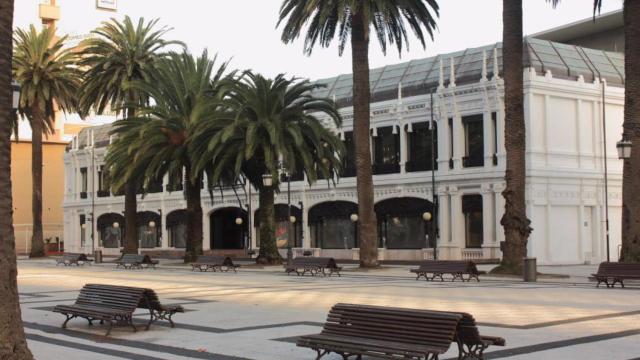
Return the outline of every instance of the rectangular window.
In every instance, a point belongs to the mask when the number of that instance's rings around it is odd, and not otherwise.
[[[86,246],[87,232],[86,216],[82,213],[79,217],[80,229],[80,243],[81,247],[85,247]]]
[[[353,132],[349,131],[344,133],[344,141],[345,149],[346,153],[345,153],[342,177],[353,177],[356,175],[355,160],[355,146]]]
[[[108,172],[104,165],[99,166],[98,177],[98,187],[97,196],[100,197],[106,197],[110,196],[110,183],[109,181]]]
[[[465,155],[463,159],[463,167],[479,167],[484,166],[484,139],[483,118],[483,114],[468,116],[462,117],[462,122],[464,127],[465,145]]]
[[[498,140],[497,119],[497,113],[493,111],[491,115],[492,119],[493,141],[493,164],[495,167],[498,163],[497,152],[498,154]]]
[[[449,168],[452,169],[454,168],[454,163],[453,159],[454,153],[454,145],[453,124],[453,120],[452,118],[448,118],[448,123],[449,143]]]
[[[438,155],[437,150],[437,124],[433,121],[433,129],[430,129],[429,122],[421,122],[412,124],[413,131],[408,135],[409,160],[406,165],[406,170],[409,172],[422,171],[429,171],[433,169],[437,169],[437,159]],[[433,160],[432,157],[432,148],[434,152]],[[433,145],[432,142],[432,130],[433,132]]]
[[[390,127],[382,127],[377,129],[377,136],[374,140],[374,163],[373,174],[384,174],[399,173],[400,169],[399,163],[400,161],[399,133],[394,134],[393,127],[389,126]]]
[[[480,248],[483,243],[483,210],[482,195],[464,195],[462,198],[462,206],[465,222],[465,238],[466,248]]]
[[[82,167],[81,169],[80,167],[81,183],[81,188],[80,197],[84,199],[85,198],[87,198],[88,184],[88,170],[86,167]]]

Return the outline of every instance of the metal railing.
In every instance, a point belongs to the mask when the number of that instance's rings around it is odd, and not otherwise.
[[[474,260],[483,259],[483,249],[462,249],[462,260]]]

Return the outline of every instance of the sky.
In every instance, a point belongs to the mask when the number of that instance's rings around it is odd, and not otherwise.
[[[137,20],[140,16],[146,19],[159,18],[162,25],[172,28],[166,38],[184,41],[192,53],[198,54],[206,48],[211,54],[218,54],[219,60],[230,60],[233,68],[254,70],[268,76],[284,73],[288,75],[313,79],[319,79],[351,72],[350,49],[346,48],[343,56],[339,58],[336,44],[327,49],[316,48],[311,56],[303,55],[303,39],[287,45],[280,41],[281,30],[276,27],[281,0],[117,0],[117,11],[96,10],[96,0],[56,0],[61,10],[61,19],[58,25],[61,34],[81,35],[88,33],[103,21],[112,17],[120,19],[127,15]],[[385,56],[374,40],[370,50],[370,64],[372,68],[490,44],[501,41],[502,25],[502,0],[440,0],[440,15],[436,32],[433,40],[428,39],[425,50],[415,38],[410,38],[410,49],[400,57],[395,49],[390,49]],[[524,24],[524,34],[532,34],[592,16],[592,0],[563,0],[555,10],[545,0],[523,0]],[[14,27],[24,27],[40,23],[37,16],[39,0],[15,0]],[[603,13],[622,8],[622,0],[606,0],[602,10]]]

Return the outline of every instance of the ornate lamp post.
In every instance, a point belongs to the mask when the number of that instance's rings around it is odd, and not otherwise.
[[[616,147],[618,152],[618,156],[620,160],[621,159],[625,160],[630,158],[631,154],[632,147],[632,143],[623,133],[623,136],[621,140],[616,143]]]

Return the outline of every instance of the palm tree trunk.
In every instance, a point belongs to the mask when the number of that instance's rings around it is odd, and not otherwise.
[[[505,243],[503,249],[502,267],[506,272],[518,273],[522,271],[523,258],[526,257],[528,236],[532,230],[526,214],[525,197],[525,140],[526,136],[525,131],[523,100],[523,61],[522,0],[503,0],[503,60],[505,91],[505,109],[506,187],[502,194],[505,199],[505,213],[501,220],[505,235]]]
[[[124,185],[125,195],[125,211],[124,215],[125,219],[125,226],[124,247],[123,252],[126,254],[137,254],[139,247],[137,225],[137,187],[135,181],[129,181]]]
[[[640,188],[640,63],[640,1],[634,0],[625,0],[624,5],[625,53],[625,96],[624,119],[623,127],[625,136],[632,141],[633,146],[630,159],[624,162],[623,183],[622,241],[622,248],[620,261],[629,262],[640,262],[640,217],[640,198],[637,193]]]
[[[275,236],[275,223],[274,192],[273,187],[262,187],[259,192],[260,239],[260,246],[259,255],[256,260],[257,263],[264,264],[278,264],[282,263],[282,259],[278,251]]]
[[[358,213],[359,217],[358,230],[360,253],[360,267],[374,267],[378,265],[378,248],[376,216],[374,210],[374,199],[370,142],[370,94],[368,53],[369,41],[369,32],[368,25],[360,14],[353,14],[351,39],[352,53],[353,84],[354,130],[355,160],[357,180]]]
[[[126,254],[137,254],[139,250],[138,230],[137,221],[137,181],[134,179],[127,182],[124,187],[125,193],[125,211],[124,215],[125,219],[125,225],[124,252]],[[127,117],[131,117],[135,116],[135,110],[131,108],[127,108]],[[130,102],[132,97],[130,96]]]
[[[27,346],[24,330],[22,324],[17,285],[17,271],[14,234],[12,214],[11,155],[10,133],[11,135],[10,119],[12,99],[11,82],[12,46],[13,0],[0,0],[0,305],[0,359],[15,360],[29,360],[34,358]]]
[[[32,245],[30,253],[30,258],[44,257],[46,255],[44,247],[42,221],[42,173],[43,169],[42,156],[42,141],[44,117],[42,110],[36,105],[31,107],[32,115],[32,197],[32,214],[33,222]]]
[[[201,205],[201,187],[200,185],[203,177],[199,176],[194,185],[190,180],[186,182],[187,217],[187,239],[185,255],[185,263],[194,262],[198,256],[203,254],[203,211]],[[187,167],[187,174],[190,174],[190,168]]]

